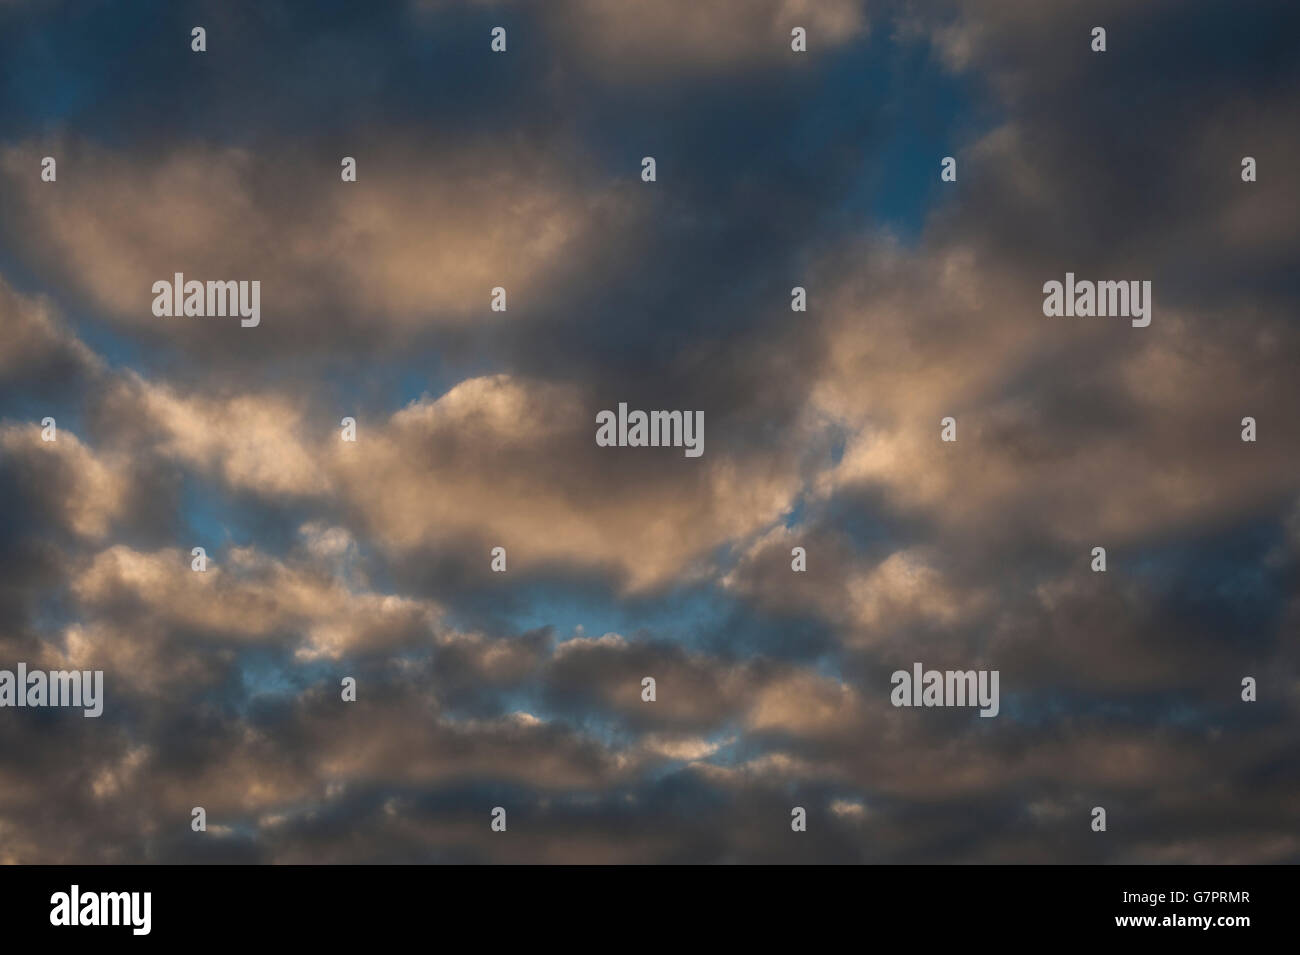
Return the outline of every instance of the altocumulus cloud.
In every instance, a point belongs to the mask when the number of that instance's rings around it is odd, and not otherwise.
[[[105,670],[106,710],[97,721],[5,710],[0,722],[0,860],[8,862],[267,861],[1289,862],[1300,857],[1296,571],[1300,564],[1294,255],[1296,64],[1279,45],[1300,26],[1291,5],[1264,3],[1230,50],[1217,45],[1231,4],[690,2],[419,3],[319,22],[288,4],[212,16],[209,45],[245,70],[214,85],[184,48],[154,61],[163,77],[120,67],[118,43],[172,43],[154,32],[95,45],[98,13],[68,22],[43,3],[7,5],[0,51],[19,73],[77,40],[68,81],[103,90],[94,107],[9,86],[0,151],[0,662]],[[710,438],[702,458],[594,445],[595,413],[618,404],[703,410]],[[1065,274],[1153,280],[1151,326],[1044,317],[1041,284]],[[919,660],[937,668],[1000,670],[1001,714],[892,708],[889,675]],[[261,325],[153,316],[150,287],[175,274],[262,281]],[[1091,805],[1123,814],[1123,838],[1089,838]],[[1112,46],[1102,58],[1086,48],[1093,20],[1107,22]],[[489,53],[487,27],[509,23],[508,53]],[[181,124],[159,122],[174,95],[194,104]],[[508,839],[488,830],[492,805],[510,807]],[[790,806],[808,808],[809,831],[790,840]],[[644,155],[662,159],[656,183],[638,179]],[[1259,679],[1259,702],[1240,702],[1244,675]],[[943,155],[958,158],[957,182],[938,180]],[[1258,182],[1240,182],[1244,155],[1259,159]],[[194,805],[207,807],[208,833],[189,830]],[[794,285],[808,289],[808,311],[789,311]],[[44,155],[58,157],[57,182],[38,177]],[[793,27],[808,29],[808,53],[790,51]],[[358,181],[341,181],[341,157],[357,157]],[[326,51],[347,48],[355,69],[339,70]],[[1107,573],[1089,570],[1096,545],[1108,548]],[[289,61],[259,55],[265,43],[295,50]],[[1239,440],[1245,415],[1259,422],[1257,442]],[[958,441],[939,441],[943,417],[956,418]]]

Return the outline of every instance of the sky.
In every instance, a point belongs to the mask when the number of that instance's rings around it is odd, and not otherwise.
[[[371,3],[0,1],[0,668],[103,670],[103,716],[66,708],[0,708],[0,863],[1294,863],[1300,860],[1300,234],[1300,67],[1295,3],[984,0],[406,0]],[[703,413],[703,450],[599,445],[596,414],[619,407]],[[924,669],[998,671],[1000,709],[894,706],[892,673]],[[155,314],[153,284],[185,278],[260,282],[260,320]],[[1044,283],[1081,280],[1151,282],[1151,321],[1044,314]]]

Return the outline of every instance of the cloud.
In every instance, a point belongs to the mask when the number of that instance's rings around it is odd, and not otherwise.
[[[55,430],[55,441],[42,440],[43,427],[35,425],[0,424],[0,449],[4,454],[3,470],[22,490],[24,497],[63,528],[84,538],[99,539],[106,535],[114,519],[121,514],[130,491],[129,470],[121,459],[102,459],[86,446],[69,430]]]
[[[1276,505],[1294,490],[1288,475],[1296,461],[1290,420],[1278,412],[1300,398],[1293,381],[1260,371],[1275,353],[1300,349],[1300,339],[1279,315],[1159,306],[1151,329],[1134,330],[1108,319],[1051,319],[1041,315],[1040,275],[1005,268],[959,245],[903,261],[886,248],[871,273],[833,288],[826,322],[828,365],[818,371],[813,406],[848,431],[842,461],[818,478],[824,496],[852,487],[882,489],[892,506],[970,532],[996,536],[1025,528],[1073,543],[1130,541],[1194,521],[1207,523]],[[1241,419],[1253,411],[1271,421],[1276,440],[1252,445],[1240,441]],[[941,418],[957,420],[957,441],[940,442]]]
[[[230,20],[245,68],[215,83],[163,56],[139,73],[69,43],[33,10],[4,51],[51,50],[75,66],[69,86],[9,98],[0,161],[0,345],[0,661],[106,670],[104,716],[8,710],[0,721],[0,860],[23,862],[1286,862],[1296,857],[1297,561],[1300,557],[1294,251],[1293,11],[1274,3],[1225,43],[1221,5],[972,3],[871,5],[768,0],[646,4],[563,0],[545,4],[428,4],[316,23],[272,13]],[[621,402],[705,411],[705,456],[594,445],[595,413]],[[1043,317],[1041,284],[1064,273],[1154,281],[1153,324]],[[179,270],[191,277],[261,279],[263,324],[153,318],[151,284]],[[1001,712],[891,706],[890,671],[912,665],[1000,670]],[[1107,806],[1118,838],[1097,840],[1086,826],[1091,806]],[[499,18],[510,30],[510,55],[492,56],[483,27]],[[912,174],[957,156],[957,183]],[[659,184],[635,179],[644,151],[662,159]],[[1086,49],[1094,17],[1110,29],[1107,55]],[[39,157],[58,154],[59,182],[39,182]],[[509,840],[487,826],[496,805],[509,807]],[[790,53],[790,26],[809,28],[809,54]],[[59,443],[41,443],[35,421],[58,417]],[[789,838],[793,805],[809,810],[809,832]],[[793,284],[809,289],[809,311],[788,312]],[[1259,182],[1240,182],[1241,156],[1259,158]],[[359,182],[339,180],[341,156],[358,157]],[[194,805],[208,808],[209,834],[189,830]],[[190,571],[190,547],[208,547],[208,571]],[[508,312],[487,308],[494,285],[508,288]],[[357,442],[339,440],[342,415],[357,418]],[[508,573],[489,570],[494,546],[508,549]],[[942,417],[957,419],[958,442],[939,441]],[[1244,415],[1257,418],[1259,441],[1239,440]],[[1245,675],[1258,678],[1259,700],[1240,701]],[[793,546],[807,548],[807,572],[790,569]],[[1097,545],[1108,549],[1106,574],[1088,566]]]
[[[604,405],[575,386],[498,375],[462,381],[441,397],[414,402],[363,434],[355,445],[337,444],[331,461],[343,495],[357,511],[376,543],[399,554],[471,539],[485,557],[492,546],[505,546],[512,567],[527,571],[550,562],[586,568],[608,568],[631,590],[699,575],[711,549],[777,518],[799,486],[798,473],[762,463],[753,452],[732,456],[722,449],[700,459],[650,460],[635,449],[599,449],[594,442],[596,412]]]
[[[219,477],[234,488],[271,496],[320,494],[329,491],[329,482],[316,458],[320,450],[310,444],[310,436],[304,433],[306,413],[301,400],[275,393],[210,396],[200,393],[183,393],[164,383],[150,383],[129,371],[106,390],[102,415],[123,444],[178,463],[194,471]]]
[[[471,7],[498,12],[506,23],[521,10],[536,14],[546,32],[547,45],[563,50],[567,58],[585,61],[612,81],[624,82],[630,68],[653,68],[660,79],[667,75],[699,76],[759,66],[776,67],[791,56],[791,30],[797,26],[807,30],[809,50],[833,49],[865,36],[868,26],[864,0],[662,0],[653,4],[624,3],[619,0],[557,0],[532,7],[517,0],[473,0]],[[430,26],[456,6],[455,0],[411,0],[419,24]]]
[[[612,0],[569,0],[552,6],[552,30],[575,54],[591,59],[604,70],[625,77],[629,65],[693,73],[708,73],[758,64],[773,67],[791,56],[791,30],[802,26],[807,32],[809,50],[833,49],[866,34],[868,24],[862,0],[668,0],[654,4],[630,4]]]
[[[167,145],[156,151],[127,152],[70,136],[57,141],[6,146],[0,153],[0,175],[6,183],[8,237],[23,236],[22,253],[122,328],[186,348],[232,350],[231,334],[261,334],[262,340],[328,348],[342,339],[363,342],[407,340],[429,325],[460,325],[488,320],[493,287],[507,288],[510,319],[525,316],[546,291],[548,271],[583,254],[598,219],[630,216],[632,206],[613,191],[579,190],[564,157],[520,138],[428,147],[387,141],[382,153],[366,153],[357,143],[358,181],[342,183],[337,158],[331,164],[292,145],[278,154],[198,143]],[[152,315],[153,284],[179,272],[195,280],[260,280],[262,324],[256,333],[220,319],[166,319]],[[49,153],[60,158],[59,182],[43,183],[32,172]]]
[[[143,554],[119,544],[99,553],[71,585],[77,600],[104,613],[143,614],[142,622],[166,629],[180,628],[242,641],[292,640],[303,659],[336,658],[347,652],[374,652],[428,639],[442,612],[432,602],[357,589],[351,583],[305,561],[283,562],[259,553],[253,548],[231,547],[220,560],[215,553],[205,572],[193,571],[189,555],[176,549]]]
[[[65,326],[48,300],[22,295],[0,275],[0,386],[11,387],[19,384],[25,389],[37,388],[43,380],[54,379],[65,385],[78,376],[95,374],[102,366],[100,359]]]

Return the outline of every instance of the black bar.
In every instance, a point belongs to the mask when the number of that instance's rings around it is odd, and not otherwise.
[[[676,867],[669,873],[655,867],[237,866],[28,866],[0,869],[0,912],[7,941],[39,937],[40,941],[114,939],[131,944],[290,942],[297,945],[425,938],[438,947],[462,948],[514,939],[539,944],[562,940],[593,944],[659,940],[666,946],[701,937],[830,939],[845,933],[866,943],[903,930],[924,946],[946,937],[976,943],[1130,936],[1138,945],[1203,938],[1227,945],[1261,930],[1275,934],[1290,926],[1296,874],[1291,867],[1210,866],[1020,867],[803,867]],[[84,906],[87,893],[150,892],[148,934],[135,935],[132,926],[51,925],[55,893],[69,894],[75,884]],[[1118,924],[1133,918],[1154,920],[1154,924]],[[1188,924],[1209,917],[1212,925]]]

